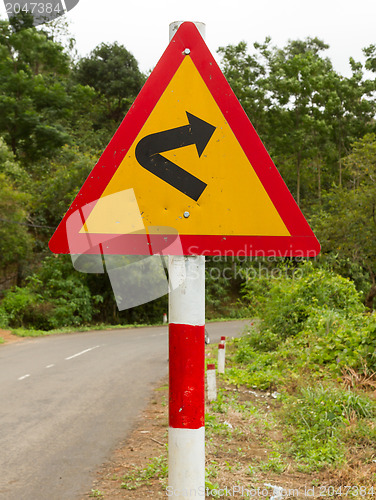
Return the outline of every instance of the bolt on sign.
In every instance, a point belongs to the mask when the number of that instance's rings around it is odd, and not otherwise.
[[[320,245],[281,177],[252,125],[194,24],[186,21],[181,25],[123,121],[78,194],[50,241],[50,248],[54,253],[125,255],[180,254],[184,255],[315,256],[320,252]]]

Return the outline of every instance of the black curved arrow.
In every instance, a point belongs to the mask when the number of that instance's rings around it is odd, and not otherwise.
[[[165,158],[160,153],[195,144],[199,158],[201,156],[216,127],[187,112],[189,124],[187,125],[149,135],[140,140],[136,147],[135,152],[136,158],[140,165],[150,172],[191,198],[197,201],[206,187],[207,184],[172,162]]]

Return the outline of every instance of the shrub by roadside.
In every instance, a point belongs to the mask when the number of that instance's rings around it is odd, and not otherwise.
[[[255,288],[259,294],[256,298],[261,319],[244,337],[233,341],[233,359],[225,378],[228,383],[266,390],[278,391],[282,405],[278,417],[283,423],[289,453],[300,462],[300,469],[308,471],[328,467],[343,467],[350,459],[351,453],[362,456],[361,460],[366,463],[376,459],[376,406],[375,399],[376,377],[376,315],[366,311],[352,282],[326,270],[317,269],[308,263],[303,265],[300,279],[285,275],[263,288],[250,282],[244,289],[245,295],[254,297]]]

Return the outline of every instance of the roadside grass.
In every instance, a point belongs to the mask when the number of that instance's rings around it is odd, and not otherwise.
[[[155,324],[151,325],[145,324],[114,325],[101,324],[95,325],[75,327],[65,327],[57,329],[47,330],[35,330],[20,328],[11,329],[11,333],[18,336],[23,337],[37,337],[60,334],[64,334],[82,332],[96,331],[101,330],[114,330],[123,329],[138,328],[156,326],[163,326],[163,323],[159,324]]]
[[[152,480],[157,479],[164,488],[167,486],[167,476],[168,472],[167,459],[167,454],[165,454],[152,458],[145,467],[137,467],[129,473],[121,477],[121,488],[128,490],[135,490],[142,485],[150,485]]]
[[[281,439],[274,443],[276,454],[269,457],[269,463],[260,464],[262,470],[284,471],[282,453],[288,457],[290,467],[299,472],[310,473],[324,470],[329,473],[349,468],[356,458],[359,469],[370,464],[373,471],[369,478],[358,478],[356,469],[353,470],[352,479],[362,485],[373,486],[376,478],[376,408],[375,391],[366,390],[349,386],[344,377],[333,377],[330,370],[317,367],[312,371],[292,360],[299,358],[300,353],[291,349],[288,357],[281,355],[284,347],[269,353],[250,348],[249,335],[239,338],[226,345],[226,373],[222,378],[225,385],[241,390],[245,388],[265,394],[273,394],[274,404],[269,406],[268,419],[264,421],[264,427],[272,419],[273,425],[281,432]],[[233,397],[226,397],[226,403],[221,395],[212,410],[223,409]],[[250,333],[254,338],[258,335],[257,330]]]
[[[161,322],[162,323],[144,324],[140,324],[140,323],[123,325],[125,324],[114,325],[102,324],[75,327],[71,326],[48,330],[44,330],[20,328],[16,328],[10,329],[11,333],[20,337],[37,337],[60,334],[64,334],[82,332],[105,330],[112,330],[136,328],[167,326],[166,324]],[[235,318],[216,318],[208,321],[208,323],[215,322],[224,322],[233,321]],[[0,344],[4,341],[0,336]]]
[[[90,498],[102,498],[104,497],[104,493],[97,489],[92,489],[90,494],[89,495]]]

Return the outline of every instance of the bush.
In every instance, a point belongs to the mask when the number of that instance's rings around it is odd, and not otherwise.
[[[361,302],[360,296],[353,283],[349,280],[324,269],[315,269],[310,263],[306,263],[301,269],[301,278],[296,278],[294,274],[292,279],[286,277],[275,279],[268,293],[268,300],[264,301],[263,313],[262,330],[269,329],[283,339],[297,334],[304,328],[304,324],[310,316],[314,316],[318,310],[325,309],[333,311],[341,311],[345,317],[364,311],[364,307]]]
[[[96,305],[102,300],[100,296],[91,297],[89,289],[84,282],[85,276],[76,272],[73,268],[69,257],[65,256],[58,257],[50,256],[45,259],[40,270],[29,278],[26,286],[22,288],[16,287],[6,293],[2,303],[2,308],[7,317],[9,327],[24,327],[34,329],[47,330],[69,326],[77,326],[90,322],[96,309]]]
[[[8,327],[9,325],[9,320],[8,316],[5,311],[1,306],[0,309],[0,328],[4,329]]]
[[[302,357],[311,367],[318,366],[326,366],[335,372],[339,372],[345,367],[350,367],[360,371],[365,364],[370,370],[376,370],[376,314],[356,314],[349,316],[342,313],[324,309],[309,317],[302,332],[299,334],[301,347],[305,344],[302,353]]]
[[[351,281],[324,269],[315,269],[310,263],[306,263],[290,277],[285,276],[273,280],[270,286],[264,288],[264,297],[257,302],[262,305],[259,309],[261,320],[259,329],[251,328],[244,345],[238,350],[237,361],[243,363],[255,363],[262,353],[273,353],[274,361],[280,368],[282,372],[298,368],[308,368],[313,371],[322,371],[324,367],[329,369],[331,373],[339,375],[345,366],[360,370],[365,367],[371,370],[376,370],[376,315],[366,313],[359,294]],[[249,293],[249,287],[245,285],[245,294]],[[252,291],[256,289],[252,283]],[[300,279],[295,278],[300,274]]]

